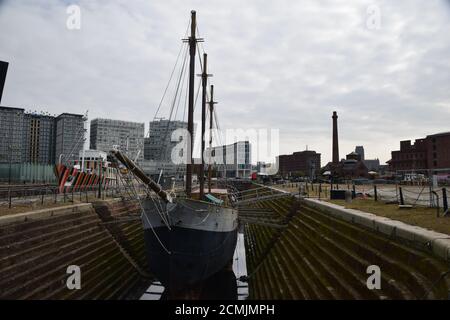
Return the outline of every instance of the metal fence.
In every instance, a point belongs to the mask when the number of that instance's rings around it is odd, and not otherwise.
[[[341,184],[317,184],[303,182],[299,183],[286,183],[275,186],[286,189],[295,190],[306,194],[306,196],[326,199],[329,195],[329,190],[337,189],[342,190],[349,190],[353,192],[355,196],[365,198],[371,198],[376,201],[387,203],[393,203],[401,205],[408,205],[434,208],[438,208],[440,212],[449,213],[450,197],[450,188],[446,187],[432,187],[428,185],[417,186],[411,185],[385,184],[353,184],[349,183]]]
[[[32,185],[0,185],[0,208],[11,208],[18,205],[23,206],[30,206],[34,208],[49,204],[64,203],[86,203],[101,199],[121,197],[127,199],[135,199],[135,195],[130,193],[129,189],[123,186],[112,186],[99,190],[99,186],[90,186],[76,191],[70,190],[63,192],[59,192],[59,188],[55,185],[43,184],[36,184]],[[136,186],[134,191],[140,194],[145,194],[145,186]]]

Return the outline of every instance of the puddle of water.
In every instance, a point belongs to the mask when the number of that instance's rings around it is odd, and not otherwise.
[[[144,294],[140,299],[141,300],[160,300],[161,296],[163,293],[165,288],[164,287],[160,282],[153,282]]]
[[[239,231],[238,236],[237,243],[233,259],[233,272],[238,280],[241,276],[247,276],[246,259],[245,250],[244,233]],[[238,300],[246,300],[249,294],[248,287],[248,283],[237,280],[237,295]]]
[[[249,293],[247,283],[237,280],[239,277],[247,275],[244,236],[243,232],[239,232],[238,235],[237,243],[233,258],[233,271],[222,271],[207,280],[203,287],[201,299],[230,299],[247,300]],[[164,299],[164,285],[163,287],[159,281],[154,281],[140,299],[141,300],[159,300]]]

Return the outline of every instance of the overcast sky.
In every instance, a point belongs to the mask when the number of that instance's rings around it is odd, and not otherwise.
[[[197,9],[199,32],[205,39],[204,47],[208,54],[222,128],[272,128],[280,130],[280,153],[289,153],[307,148],[322,153],[322,166],[331,159],[331,113],[336,110],[339,116],[340,157],[344,157],[358,145],[364,145],[367,158],[379,158],[383,162],[390,158],[390,151],[398,149],[400,140],[419,138],[429,134],[450,130],[450,2],[445,0],[338,1],[334,0],[248,1],[237,0],[205,1],[145,0],[101,1],[4,1],[0,1],[0,59],[10,62],[2,105],[49,111],[56,114],[63,112],[82,113],[89,109],[89,119],[100,117],[147,122],[153,118],[178,53],[189,19],[190,9]],[[71,30],[66,27],[67,7],[71,2],[81,7],[81,30]],[[378,9],[380,20],[375,20]]]

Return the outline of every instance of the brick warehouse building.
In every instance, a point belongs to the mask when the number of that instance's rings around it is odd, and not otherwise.
[[[321,168],[321,154],[314,151],[305,150],[307,151],[295,152],[290,155],[280,155],[278,158],[278,166],[280,175],[284,177],[290,176],[296,174],[300,172],[307,176],[312,178],[316,177],[319,173]]]
[[[446,132],[430,135],[424,138],[418,139],[412,145],[410,140],[402,141],[400,143],[400,150],[391,152],[391,158],[388,162],[391,171],[414,170],[431,170],[446,169],[450,168],[450,132]]]

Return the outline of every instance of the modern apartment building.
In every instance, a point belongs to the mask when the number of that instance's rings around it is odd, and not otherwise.
[[[24,148],[25,129],[24,124],[24,109],[7,107],[0,106],[0,163],[20,163],[24,162],[25,151]]]
[[[251,155],[251,145],[249,141],[238,141],[238,142],[228,145],[214,147],[206,149],[206,154],[205,163],[209,163],[209,158],[211,155],[211,162],[220,177],[230,177],[249,178],[252,172]]]
[[[90,149],[108,152],[114,148],[114,146],[118,146],[123,151],[133,160],[137,158],[137,162],[141,162],[144,158],[144,144],[145,124],[143,123],[131,122],[119,120],[97,118],[91,121],[90,126]]]
[[[149,122],[149,137],[144,139],[144,160],[150,160],[161,161],[171,163],[171,156],[172,150],[180,140],[180,137],[172,137],[173,133],[178,129],[187,129],[188,125],[187,122],[179,121],[173,121],[161,119],[160,120]]]
[[[24,130],[24,146],[25,150],[24,157],[24,162],[29,163],[49,164],[53,164],[55,160],[55,118],[49,115],[29,113],[25,113],[24,118],[24,126],[27,130]]]
[[[56,135],[55,148],[55,162],[58,163],[60,158],[72,162],[78,159],[79,152],[84,149],[85,133],[84,123],[87,119],[83,115],[64,113],[55,118]]]
[[[16,163],[53,164],[59,161],[59,157],[65,160],[72,161],[78,159],[78,153],[83,147],[85,135],[84,125],[85,117],[82,115],[64,113],[57,117],[52,116],[48,114],[39,112],[27,112],[22,108],[0,107],[0,163]]]

